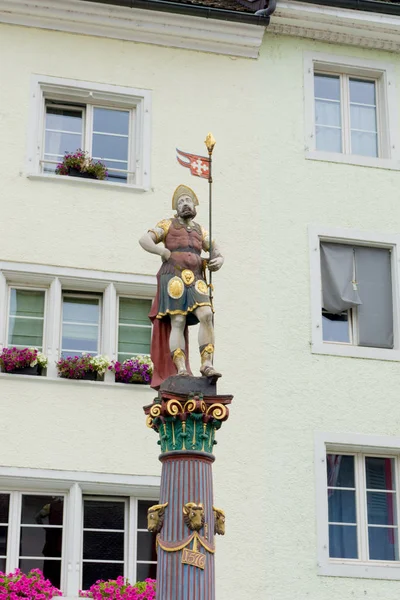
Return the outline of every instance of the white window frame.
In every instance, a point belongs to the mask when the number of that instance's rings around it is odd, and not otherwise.
[[[90,294],[83,292],[68,290],[64,289],[62,292],[61,305],[61,312],[60,335],[60,355],[61,357],[62,347],[63,330],[64,322],[63,318],[64,302],[64,298],[69,297],[85,299],[90,298],[96,298],[99,302],[99,312],[98,331],[98,335],[97,344],[98,350],[97,354],[102,354],[101,350],[102,346],[102,337],[103,307],[103,298],[102,294]],[[75,352],[81,352],[75,349],[70,349],[71,355]]]
[[[31,285],[21,286],[23,285],[13,285],[11,284],[7,286],[7,308],[6,323],[5,344],[8,344],[9,334],[10,313],[11,303],[11,293],[12,289],[32,291],[39,291],[44,292],[44,314],[43,323],[42,346],[42,352],[46,345],[46,316],[47,314],[48,290],[46,287],[39,287]]]
[[[127,188],[131,190],[146,191],[150,189],[151,122],[151,91],[142,89],[125,87],[54,77],[38,75],[33,75],[31,79],[30,105],[28,135],[28,147],[26,171],[29,178],[37,178],[85,185],[110,186],[120,189]],[[57,175],[43,172],[42,163],[44,151],[45,103],[46,99],[52,99],[61,103],[68,101],[88,105],[91,112],[93,106],[97,106],[134,111],[135,118],[130,117],[130,132],[129,171],[134,170],[134,184],[129,176],[127,184],[108,181],[92,180]],[[87,150],[91,152],[92,139],[91,132],[92,124],[85,111],[84,128],[83,134],[87,141]]]
[[[394,67],[389,63],[372,61],[332,54],[305,52],[304,57],[304,99],[305,121],[305,157],[308,159],[365,166],[400,170],[400,149],[398,135],[398,124],[397,103]],[[328,152],[316,150],[314,77],[314,73],[321,73],[339,75],[347,75],[358,78],[376,80],[378,137],[379,157],[370,157],[344,153],[344,147],[342,153]],[[343,122],[342,127],[347,126]]]
[[[400,561],[384,561],[352,559],[333,559],[329,557],[328,501],[327,492],[326,457],[327,453],[347,454],[368,454],[372,456],[400,457],[400,437],[380,436],[373,435],[320,432],[315,435],[315,469],[316,491],[317,541],[317,567],[319,575],[363,578],[374,579],[385,579],[400,580]]]
[[[398,260],[399,256],[400,236],[395,234],[381,234],[349,229],[318,227],[309,227],[310,282],[311,288],[311,349],[313,353],[318,354],[396,361],[400,361],[399,311],[400,303],[400,284]],[[323,241],[390,249],[391,251],[392,285],[393,301],[393,326],[394,342],[393,349],[356,346],[348,343],[332,342],[327,342],[323,340],[321,292],[322,288],[320,254],[320,245]]]
[[[8,333],[8,287],[33,288],[46,289],[47,297],[45,308],[45,327],[43,339],[43,353],[49,358],[46,377],[34,378],[40,380],[47,379],[60,381],[57,375],[56,362],[60,357],[62,337],[62,304],[63,292],[75,292],[79,294],[93,292],[101,296],[101,314],[99,354],[107,355],[111,360],[118,360],[118,317],[119,295],[151,300],[155,296],[157,285],[155,276],[118,273],[63,267],[57,267],[34,264],[28,264],[5,261],[0,261],[0,305],[3,309],[0,313],[0,349],[7,347]],[[121,384],[114,383],[114,373],[106,371],[103,382],[122,388]],[[79,381],[80,384],[102,385],[102,382]],[[70,384],[78,382],[62,378],[62,381]],[[25,377],[7,373],[6,377]]]
[[[129,296],[125,294],[119,294],[117,298],[117,320],[116,324],[117,338],[117,357],[119,353],[118,351],[119,341],[119,333],[120,321],[119,317],[120,309],[120,299],[123,298],[127,298],[134,299],[138,297],[136,296]],[[136,325],[132,325],[129,327],[136,328],[147,328],[144,326]],[[145,297],[140,298],[142,299],[151,301],[154,299],[150,297],[145,298]],[[149,328],[151,328],[151,324],[149,320]]]
[[[83,496],[93,495],[114,496],[129,498],[128,544],[128,552],[125,560],[127,576],[131,581],[135,580],[136,562],[137,506],[138,500],[157,501],[160,493],[160,476],[123,475],[23,468],[0,466],[0,488],[3,493],[17,492],[37,494],[52,494],[57,493],[65,495],[63,531],[63,547],[62,586],[65,591],[65,600],[78,600],[81,578],[81,565],[83,530]],[[19,518],[18,509],[9,514],[9,524],[14,518],[13,535],[9,531],[7,553],[7,572],[14,568],[18,555],[18,536],[15,532],[20,529],[15,524]]]

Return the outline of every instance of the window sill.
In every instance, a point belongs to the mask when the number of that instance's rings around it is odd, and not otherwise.
[[[394,562],[377,561],[377,564],[369,562],[360,563],[358,562],[347,563],[341,562],[328,562],[324,565],[318,564],[318,574],[324,576],[345,577],[362,578],[388,580],[400,580],[400,565],[398,561]]]
[[[379,168],[398,171],[400,170],[400,161],[391,159],[367,157],[354,155],[325,152],[315,151],[306,151],[305,156],[306,159],[326,162],[332,162],[366,167]]]
[[[145,384],[127,384],[112,382],[101,381],[79,380],[56,377],[23,375],[8,373],[0,373],[0,380],[3,378],[14,381],[43,382],[50,382],[63,385],[98,386],[116,389],[124,389],[130,393],[134,390],[142,392],[146,390],[154,392],[150,386]]]
[[[80,185],[92,187],[104,187],[107,189],[111,189],[125,190],[131,192],[141,192],[141,193],[149,191],[149,188],[145,188],[134,184],[126,184],[97,180],[66,176],[46,174],[28,173],[27,176],[28,179],[43,181],[50,181],[72,185]]]
[[[367,359],[372,359],[392,361],[400,361],[400,351],[396,349],[374,348],[348,345],[334,344],[320,342],[312,344],[311,348],[313,354],[318,354]]]

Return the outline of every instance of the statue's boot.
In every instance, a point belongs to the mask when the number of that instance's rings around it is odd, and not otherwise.
[[[184,352],[179,348],[177,348],[172,354],[172,359],[176,367],[177,371],[177,375],[186,376],[190,375],[189,374],[186,368],[186,357]]]
[[[203,376],[208,377],[215,380],[222,376],[222,374],[215,370],[213,364],[214,348],[213,344],[209,344],[200,347],[201,363],[200,371]]]

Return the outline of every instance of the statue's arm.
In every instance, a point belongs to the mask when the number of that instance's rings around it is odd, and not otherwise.
[[[218,246],[214,240],[212,244],[212,250],[210,259],[208,263],[208,267],[210,271],[215,271],[219,270],[222,266],[224,262],[224,258]],[[209,251],[209,237],[206,231],[203,240],[203,250]]]
[[[162,260],[165,261],[169,259],[171,252],[167,248],[158,245],[156,240],[156,236],[154,232],[151,231],[146,233],[139,239],[139,243],[143,249],[150,253],[155,254],[161,256]]]

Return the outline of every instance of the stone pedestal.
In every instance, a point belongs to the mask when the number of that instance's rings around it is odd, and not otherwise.
[[[214,540],[215,516],[221,517],[222,512],[215,511],[213,497],[212,465],[214,461],[213,451],[216,432],[229,415],[228,407],[233,397],[217,395],[215,384],[210,384],[206,378],[183,377],[175,376],[165,381],[152,405],[144,407],[147,418],[147,425],[159,433],[160,459],[162,466],[160,502],[156,509],[162,516],[162,526],[157,535],[158,559],[157,590],[157,600],[215,600]]]

